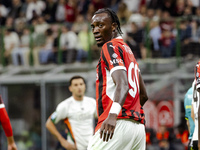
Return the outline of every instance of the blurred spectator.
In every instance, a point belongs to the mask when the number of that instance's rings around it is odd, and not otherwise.
[[[43,19],[45,18],[41,16],[39,17],[38,18],[35,23],[36,23],[34,26],[35,33],[40,34],[45,33],[45,32],[49,27],[50,25]]]
[[[113,11],[117,12],[119,7],[119,2],[120,4],[121,0],[113,0],[109,1],[105,1],[107,2],[106,6],[107,6],[113,10]]]
[[[53,33],[51,29],[47,29],[45,33],[46,37],[46,39],[45,43],[39,51],[39,56],[40,64],[46,64],[52,61],[53,55],[53,44],[54,38]]]
[[[160,24],[161,30],[168,30],[172,31],[173,29],[174,20],[173,19],[170,15],[170,13],[166,11],[163,11],[162,13],[162,17],[160,19]]]
[[[11,29],[7,29],[5,30],[4,41],[4,45],[5,49],[4,56],[6,60],[6,64],[11,64],[11,56],[10,58],[13,48],[20,46],[19,45],[19,37],[16,32],[15,32]]]
[[[161,10],[164,11],[166,11],[170,13],[170,16],[172,16],[174,11],[175,3],[177,1],[171,0],[161,0],[163,1],[163,5]]]
[[[66,19],[65,20],[68,25],[70,25],[70,27],[71,27],[73,23],[76,19],[77,13],[78,12],[77,7],[77,2],[74,0],[68,0],[65,6],[66,12]]]
[[[178,17],[178,16],[182,16],[184,13],[184,9],[185,11],[186,5],[185,0],[176,0],[176,2],[173,12],[173,16]]]
[[[3,17],[7,17],[8,11],[8,9],[3,5],[1,1],[0,2],[0,15]]]
[[[76,57],[77,43],[78,45],[77,38],[77,34],[76,36],[75,32],[71,31],[69,26],[62,26],[60,38],[60,47],[63,53],[63,62],[65,62],[70,63],[74,61]]]
[[[91,3],[95,6],[93,7],[97,10],[105,7],[105,5],[103,1],[101,0],[91,0]]]
[[[29,2],[28,4],[26,12],[26,17],[29,22],[33,17],[42,15],[42,13],[45,9],[46,6],[44,1],[40,0],[31,0],[30,4]]]
[[[153,10],[161,9],[163,5],[163,0],[149,0],[151,1],[147,4],[148,8],[155,9]]]
[[[23,30],[26,26],[27,28],[27,24],[25,16],[24,17],[22,13],[22,17],[21,15],[20,17],[15,19],[14,26],[15,26],[15,30],[18,34],[19,35],[21,36],[23,34]]]
[[[192,29],[192,32],[189,44],[191,46],[188,46],[193,48],[189,51],[187,52],[190,54],[191,54],[195,55],[200,56],[199,45],[200,47],[200,26],[199,28],[198,24],[196,20],[192,20],[190,24]]]
[[[91,3],[90,3],[88,7],[87,14],[86,15],[86,19],[89,21],[91,21],[92,16],[94,15],[95,9],[94,5]]]
[[[178,141],[180,141],[180,146],[182,145],[182,147],[185,147],[183,148],[182,149],[185,150],[184,149],[186,150],[188,145],[189,140],[188,139],[188,135],[189,135],[188,131],[185,127],[184,125],[179,125],[176,130],[176,135],[177,141],[178,139],[177,144],[179,143]],[[178,149],[182,150],[181,149],[181,148],[178,148]]]
[[[87,22],[82,14],[79,14],[76,19],[77,20],[73,23],[72,27],[72,31],[73,31],[77,34],[82,30],[84,30],[82,29],[86,26],[88,26],[88,22]]]
[[[143,51],[144,49],[143,41],[144,39],[143,33],[144,31],[143,29],[138,27],[138,25],[134,22],[132,22],[131,25],[131,30],[127,32],[127,36],[126,39],[127,43],[133,52],[135,57],[137,58],[135,59],[140,58],[144,58],[147,56],[145,56]]]
[[[148,20],[154,19],[152,18],[156,15],[156,11],[154,9],[150,8],[148,9],[147,10],[147,15],[145,16],[149,19]]]
[[[161,36],[159,40],[160,45],[161,55],[162,57],[167,58],[172,56],[172,52],[175,45],[175,37],[170,30],[163,30],[161,34]]]
[[[55,18],[57,22],[61,23],[65,21],[66,10],[65,9],[65,0],[58,0],[58,2],[55,14]]]
[[[156,133],[153,129],[149,128],[145,128],[146,132],[146,149],[149,150],[160,150],[160,149],[157,143]]]
[[[21,65],[28,66],[29,66],[29,54],[30,48],[29,50],[30,38],[30,32],[28,28],[26,28],[23,30],[23,34],[20,38],[20,41],[19,46],[14,48],[12,52],[12,59],[13,65],[17,66],[21,64]]]
[[[181,54],[182,56],[186,56],[190,51],[191,49],[189,45],[191,36],[192,36],[192,29],[190,25],[187,20],[182,20],[180,23],[179,27],[180,29],[180,35],[177,36],[180,36],[181,46]]]
[[[127,6],[124,2],[120,2],[119,5],[118,12],[117,10],[117,15],[121,24],[122,25],[127,24],[128,21],[132,13],[130,13],[132,12],[128,10]]]
[[[78,13],[84,15],[87,13],[88,7],[90,3],[90,0],[79,0],[77,5],[78,7]]]
[[[137,13],[139,11],[140,1],[142,0],[121,0],[125,3],[126,3],[127,6],[130,12],[131,11],[133,13]]]
[[[160,148],[160,150],[168,150],[170,146],[169,140],[169,136],[170,134],[166,126],[164,125],[160,125],[156,133],[156,137],[158,141],[158,144]]]
[[[159,21],[158,17],[154,17],[150,23],[149,27],[150,25],[150,28],[149,35],[152,42],[151,46],[152,52],[152,56],[153,58],[160,57],[161,57],[160,47],[159,42],[159,40],[161,36],[161,29],[159,25]]]
[[[78,40],[80,44],[80,46],[77,52],[76,62],[77,60],[77,62],[81,62],[82,60],[87,58],[88,56],[89,51],[91,46],[94,45],[95,42],[94,37],[92,33],[88,28],[88,26],[86,23],[83,27],[83,28],[78,34]]]
[[[21,16],[25,17],[27,21],[26,15],[27,11],[27,9],[29,5],[32,1],[33,0],[24,0],[26,1],[22,2],[22,5],[20,15]]]
[[[46,22],[51,23],[55,22],[56,19],[55,18],[57,6],[57,3],[53,1],[55,0],[47,0],[46,3],[46,8],[45,8],[43,13],[44,15],[44,20],[45,18]]]
[[[8,28],[12,28],[14,31],[14,18],[10,17],[8,17],[6,18],[5,27]]]
[[[8,15],[13,18],[18,18],[20,15],[22,7],[22,4],[20,0],[12,0],[12,7],[11,7]]]

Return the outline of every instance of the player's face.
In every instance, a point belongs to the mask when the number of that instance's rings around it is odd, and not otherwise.
[[[72,82],[69,88],[69,89],[72,93],[73,97],[78,99],[83,97],[85,93],[86,87],[85,83],[84,83],[83,79],[79,78],[81,79],[76,79],[72,80]]]
[[[99,13],[101,14],[97,14],[92,17],[91,24],[92,31],[94,35],[95,39],[97,43],[97,46],[101,47],[105,43],[112,39],[112,32],[113,28],[112,24],[111,19],[108,15],[107,13]]]

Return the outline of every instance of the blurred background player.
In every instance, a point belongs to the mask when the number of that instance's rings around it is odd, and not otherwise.
[[[98,121],[97,125],[95,129],[95,134],[90,141],[88,147],[89,150],[97,150],[95,149],[108,150],[114,149],[121,150],[128,150],[132,149],[139,150],[145,150],[146,144],[145,129],[144,124],[145,122],[144,111],[142,107],[148,99],[145,87],[141,75],[139,68],[133,53],[130,48],[123,40],[121,36],[122,33],[119,20],[115,12],[108,8],[103,8],[95,12],[92,18],[91,23],[91,27],[98,47],[101,47],[101,55],[97,66],[96,73],[96,98],[98,117]]]
[[[194,122],[191,116],[192,101],[193,97],[193,87],[190,87],[185,95],[184,100],[185,116],[186,122],[188,127],[189,135],[188,140],[189,138],[188,150],[191,150],[192,143],[190,142],[192,142],[192,138],[194,130],[195,127]]]
[[[1,94],[0,96],[0,122],[2,126],[4,131],[7,138],[8,148],[8,150],[17,150],[17,147],[14,140],[13,133],[9,117],[8,118],[7,110],[6,112],[5,106],[1,97]]]
[[[84,78],[80,76],[75,76],[70,79],[70,84],[69,89],[72,94],[72,96],[63,101],[59,104],[58,105],[55,112],[49,117],[46,123],[46,126],[49,131],[55,136],[64,148],[71,150],[85,150],[87,147],[89,140],[92,136],[94,132],[94,124],[93,122],[96,115],[96,104],[94,99],[93,98],[84,96],[86,88],[86,86]],[[61,120],[63,120],[66,125],[67,125],[68,131],[67,140],[60,134],[55,125],[56,124]]]

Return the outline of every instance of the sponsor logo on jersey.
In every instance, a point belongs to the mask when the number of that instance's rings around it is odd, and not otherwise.
[[[55,111],[51,116],[51,120],[55,121],[56,117],[57,117],[57,113]]]
[[[117,58],[119,56],[115,53],[113,53],[112,56],[113,58]]]
[[[123,63],[122,59],[112,59],[114,60],[110,60],[110,65],[113,65],[119,63]]]
[[[116,46],[110,45],[108,46],[112,47],[114,50]]]

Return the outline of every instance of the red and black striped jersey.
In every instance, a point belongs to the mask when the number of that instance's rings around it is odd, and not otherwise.
[[[199,60],[196,65],[195,68],[195,75],[196,83],[196,87],[197,89],[200,88],[200,60]]]
[[[135,58],[131,50],[127,44],[125,43],[121,37],[118,37],[104,44],[102,48],[100,58],[97,66],[96,83],[96,98],[98,118],[98,122],[95,130],[97,131],[101,126],[101,125],[108,115],[113,101],[116,87],[112,78],[111,75],[115,70],[121,69],[125,70],[127,73],[128,80],[129,86],[129,91],[124,104],[118,116],[118,119],[126,118],[128,119],[132,119],[139,122],[144,124],[145,122],[145,118],[143,109],[140,104],[139,91],[139,68]]]

